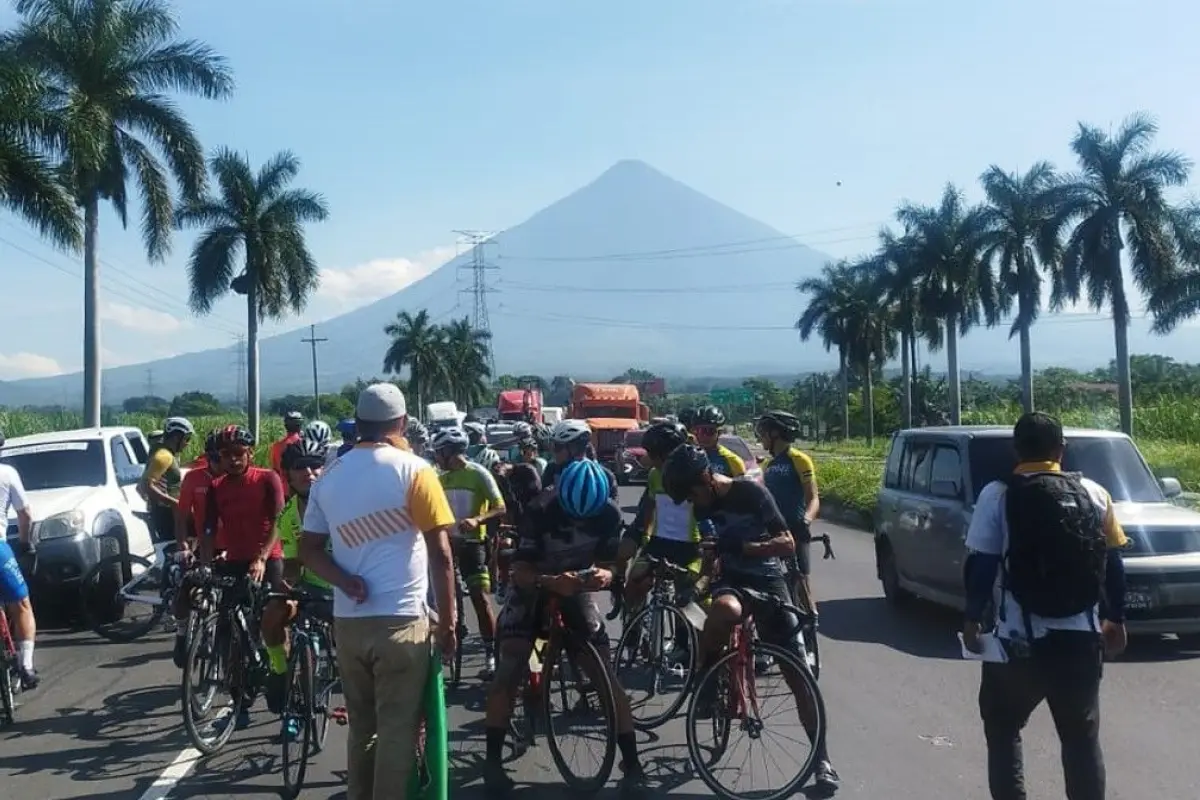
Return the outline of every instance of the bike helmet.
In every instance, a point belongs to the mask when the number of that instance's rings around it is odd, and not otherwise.
[[[680,423],[690,430],[695,421],[696,413],[696,409],[692,408],[686,408],[680,410],[678,417]]]
[[[517,422],[512,427],[512,434],[519,439],[524,439],[532,435],[533,429],[529,423],[525,422]]]
[[[306,436],[288,445],[284,450],[281,457],[281,465],[283,469],[322,468],[325,464],[328,447],[327,443]]]
[[[528,449],[532,449],[536,450],[539,449],[539,443],[532,436],[520,440],[517,444],[518,449],[522,451]]]
[[[429,437],[428,431],[425,425],[418,420],[410,418],[407,424],[405,438],[410,442],[423,442],[428,441]]]
[[[567,515],[574,518],[589,518],[597,515],[608,505],[611,487],[608,476],[604,468],[597,462],[585,459],[567,463],[556,476],[557,495],[560,506]]]
[[[718,427],[725,424],[726,418],[723,412],[718,407],[711,405],[697,408],[691,423],[692,427],[699,426],[711,426]]]
[[[642,444],[648,455],[660,459],[664,459],[679,446],[687,442],[687,431],[679,422],[672,423],[664,421],[650,426],[643,434]]]
[[[219,453],[220,437],[222,428],[214,428],[206,437],[204,445],[204,452],[211,462]]]
[[[591,441],[591,429],[585,421],[574,419],[566,419],[555,424],[550,433],[550,440],[553,445],[585,444]]]
[[[465,452],[470,443],[465,431],[457,427],[446,427],[435,434],[431,443],[431,449],[436,452],[449,451],[455,454]]]
[[[356,432],[356,424],[354,419],[350,418],[340,420],[337,424],[337,431],[344,437],[353,437]]]
[[[462,427],[466,434],[470,444],[476,444],[484,442],[486,437],[486,428],[482,423],[476,422],[465,422]]]
[[[181,434],[184,436],[192,436],[195,432],[192,423],[187,419],[183,417],[170,417],[165,420],[163,428],[163,437],[175,434]]]
[[[332,439],[332,430],[328,424],[319,420],[314,420],[306,425],[302,431],[302,437],[313,441],[326,447]]]
[[[290,433],[299,431],[304,422],[304,417],[299,411],[288,411],[283,416],[283,422],[286,431]]]
[[[791,441],[799,435],[801,428],[800,420],[794,414],[779,410],[773,410],[765,413],[755,421],[755,431],[762,429],[773,429],[781,433],[785,439]]]
[[[662,469],[662,482],[664,491],[677,503],[688,499],[692,490],[710,470],[708,455],[704,450],[696,446],[686,444],[677,448],[667,456]]]
[[[474,459],[476,463],[490,471],[501,462],[501,457],[497,451],[489,447],[485,447],[477,453]]]
[[[254,435],[248,430],[238,425],[229,425],[221,429],[218,439],[218,449],[234,446],[240,446],[253,447],[255,443]]]
[[[550,427],[544,424],[539,424],[533,427],[533,438],[540,447],[548,447],[550,440]]]

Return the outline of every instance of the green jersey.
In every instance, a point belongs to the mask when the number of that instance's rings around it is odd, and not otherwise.
[[[299,500],[298,496],[293,496],[288,501],[279,516],[276,523],[285,559],[299,559],[299,538],[303,528],[303,522],[299,509]],[[307,569],[301,568],[301,580],[312,587],[327,590],[333,586]],[[331,538],[327,536],[327,551],[331,544]]]
[[[494,509],[504,507],[504,500],[496,481],[488,469],[472,461],[468,461],[464,466],[442,472],[439,477],[451,509],[457,521],[480,516]],[[482,527],[475,532],[480,541],[485,538],[485,532]]]

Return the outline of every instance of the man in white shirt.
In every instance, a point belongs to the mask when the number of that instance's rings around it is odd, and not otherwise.
[[[36,688],[38,681],[33,662],[36,622],[29,596],[29,590],[15,554],[4,536],[0,536],[0,599],[12,623],[12,631],[19,658],[18,668],[21,675],[22,689],[29,690]],[[0,463],[0,517],[7,530],[7,514],[10,507],[16,511],[20,545],[28,547],[31,543],[32,518],[22,482],[16,470],[10,465]],[[0,448],[4,443],[4,436],[0,432]]]
[[[330,465],[310,491],[299,551],[304,566],[334,586],[334,616],[339,666],[349,723],[347,800],[382,800],[404,794],[414,765],[415,735],[421,715],[431,659],[431,633],[427,594],[431,575],[438,607],[450,611],[439,614],[436,634],[443,652],[453,652],[455,630],[452,559],[448,532],[455,521],[435,470],[426,462],[403,447],[407,405],[401,390],[391,383],[369,385],[358,397],[356,416],[357,444]]]

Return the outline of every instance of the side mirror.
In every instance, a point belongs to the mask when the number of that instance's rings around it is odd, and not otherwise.
[[[961,493],[959,485],[956,481],[946,480],[934,480],[931,486],[931,492],[933,496],[945,498],[959,498]]]
[[[1178,497],[1182,492],[1182,486],[1178,479],[1171,477],[1163,477],[1158,479],[1166,498]]]

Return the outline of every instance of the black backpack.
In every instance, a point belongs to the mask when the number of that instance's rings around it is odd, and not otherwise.
[[[1089,495],[1078,474],[1059,472],[1039,472],[1014,475],[1007,479],[1006,510],[1008,545],[1005,555],[1003,588],[1013,594],[1025,614],[1028,629],[1030,614],[1052,618],[1068,617],[1089,611],[1101,600],[1104,592],[1107,554],[1107,543],[1103,525],[1103,511]]]

